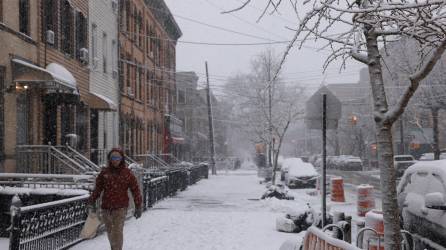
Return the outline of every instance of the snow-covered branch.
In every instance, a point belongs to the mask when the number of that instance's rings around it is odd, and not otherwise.
[[[428,61],[416,72],[409,77],[410,81],[410,85],[406,89],[400,99],[397,103],[386,115],[386,119],[391,122],[394,122],[403,112],[405,108],[419,86],[421,81],[431,72],[435,65],[440,59],[444,53],[446,49],[446,39],[444,39],[439,47],[436,48],[432,53]]]

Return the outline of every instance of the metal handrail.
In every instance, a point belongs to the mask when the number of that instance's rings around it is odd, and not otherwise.
[[[329,224],[325,226],[322,230],[324,232],[330,228],[336,227],[338,229],[342,232],[342,240],[346,241],[345,240],[345,233],[343,229],[343,227],[342,229],[339,225],[333,224]]]
[[[81,174],[90,171],[90,166],[87,165],[85,166],[79,162],[72,158],[64,151],[65,147],[60,149],[60,146],[44,145],[17,145],[17,151],[18,171],[29,172],[36,168],[40,172],[47,172],[53,174],[57,173],[58,174],[65,172],[70,172],[77,174]],[[38,166],[33,168],[32,166]]]
[[[170,167],[170,164],[165,161],[157,155],[155,154],[150,154],[151,157],[161,164],[166,167]]]
[[[406,245],[408,244],[407,239],[407,234],[412,240],[412,249],[415,249],[415,243],[414,239],[413,234],[406,230],[401,230],[401,234],[403,237],[403,242],[402,246],[405,247],[402,249],[407,250],[412,250],[410,249],[410,245],[408,245],[409,247],[406,249]]]
[[[67,144],[65,146],[71,154],[75,155],[75,156],[79,157],[82,163],[85,164],[90,167],[90,170],[95,171],[99,171],[100,169],[101,168],[83,155],[71,147]]]
[[[144,160],[143,167],[145,168],[149,168],[146,163],[148,159],[146,158],[148,158],[161,165],[161,167],[170,168],[171,166],[167,163],[155,155],[153,154],[142,154],[140,155],[134,155],[134,157],[142,157]]]
[[[378,248],[376,249],[380,249],[381,243],[381,239],[380,235],[375,229],[367,227],[365,227],[358,231],[357,235],[356,244],[357,247],[363,249],[363,245],[362,247],[363,241],[363,235],[366,231],[370,231],[374,233],[375,233],[376,237],[377,235],[378,241]],[[367,241],[367,248],[365,249],[369,249],[369,241]]]
[[[85,172],[88,171],[88,170],[76,161],[68,156],[68,155],[59,150],[55,147],[53,146],[49,146],[51,150],[57,152],[58,155],[54,154],[51,155],[59,158],[57,159],[64,160],[69,161],[69,162]],[[61,159],[60,156],[63,156],[64,159]]]

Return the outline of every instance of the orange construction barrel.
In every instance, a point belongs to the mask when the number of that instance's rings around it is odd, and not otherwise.
[[[368,185],[362,184],[357,187],[357,215],[363,217],[367,214],[366,213],[370,211],[375,208],[375,200],[373,195],[373,191],[374,187],[370,185]]]
[[[345,202],[344,187],[343,182],[343,178],[341,177],[334,177],[332,178],[331,179],[331,201],[338,202]]]

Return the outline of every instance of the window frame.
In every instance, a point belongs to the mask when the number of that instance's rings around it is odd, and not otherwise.
[[[19,0],[19,32],[25,34],[29,36],[30,34],[30,4],[29,0]]]
[[[106,73],[108,72],[107,68],[108,64],[107,66],[108,55],[107,54],[108,50],[107,37],[107,33],[105,32],[103,32],[102,39],[102,63],[103,73],[107,74]]]
[[[93,66],[97,67],[96,66],[97,62],[97,44],[98,40],[97,35],[97,25],[94,23],[92,23],[91,28],[92,29],[91,32],[91,54]]]
[[[73,29],[74,23],[74,9],[69,0],[63,0],[60,5],[60,30],[65,32],[61,32],[61,43],[60,50],[65,54],[71,56],[75,56],[74,50],[75,46],[74,41],[75,43],[74,36],[74,27]]]
[[[58,32],[59,28],[58,24],[59,18],[59,1],[55,0],[43,0],[42,3],[41,9],[42,27],[42,42],[47,43],[47,36],[46,31],[50,30],[54,32],[54,43],[53,45],[47,44],[47,46],[50,46],[54,48],[58,48],[59,36]],[[53,13],[50,15],[46,15],[47,12]]]
[[[177,94],[177,104],[182,104],[182,105],[186,104],[187,100],[186,102],[186,90],[181,88],[178,88],[177,91],[176,96]],[[181,102],[180,101],[180,95],[181,97],[180,93],[184,94],[183,95],[183,100],[185,101]]]
[[[0,66],[0,161],[4,160],[5,156],[4,150],[5,150],[5,122],[4,103],[4,96],[6,80],[6,67],[1,65]]]
[[[86,17],[83,13],[79,11],[75,11],[75,45],[76,53],[75,51],[76,57],[79,61],[80,59],[80,48],[84,48],[88,49],[88,21]]]
[[[3,0],[0,0],[0,23],[4,22],[3,21]]]

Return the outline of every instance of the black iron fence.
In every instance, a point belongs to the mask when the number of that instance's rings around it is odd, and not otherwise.
[[[87,216],[87,206],[86,202],[89,195],[82,196],[20,208],[20,207],[11,206],[11,213],[12,223],[10,228],[11,232],[10,241],[10,250],[32,250],[37,249],[45,250],[64,249],[80,241],[79,235]]]
[[[10,212],[11,222],[9,227],[10,235],[10,250],[43,250],[64,249],[80,241],[79,235],[87,216],[87,200],[90,195],[86,195],[23,207],[11,206]],[[168,196],[173,195],[179,190],[185,190],[187,185],[195,183],[202,178],[207,178],[208,170],[207,164],[189,168],[175,169],[167,171],[161,176],[156,177],[149,172],[143,173],[142,180],[142,190],[144,211],[151,207],[158,201]],[[17,181],[18,186],[24,182]],[[71,176],[63,176],[66,178]]]

